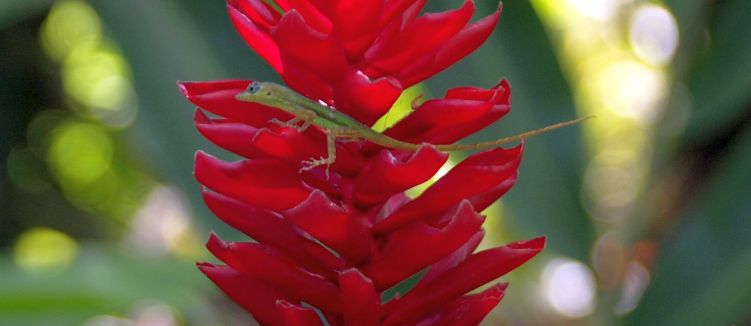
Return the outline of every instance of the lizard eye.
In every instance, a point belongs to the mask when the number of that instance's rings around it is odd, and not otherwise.
[[[248,93],[253,94],[259,91],[261,87],[260,86],[257,82],[253,82],[248,88],[247,91]]]

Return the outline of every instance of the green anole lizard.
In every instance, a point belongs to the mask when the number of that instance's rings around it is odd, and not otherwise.
[[[303,96],[284,86],[269,82],[256,82],[251,83],[245,91],[236,95],[237,100],[257,103],[276,108],[291,114],[295,117],[287,122],[274,119],[270,122],[287,127],[293,127],[301,132],[313,125],[317,126],[327,133],[327,157],[307,160],[300,171],[305,171],[321,165],[326,165],[328,175],[328,166],[336,161],[335,138],[363,139],[387,148],[414,151],[420,148],[421,144],[410,143],[398,140],[373,130],[367,126],[341,112]],[[588,116],[582,118],[566,121],[516,135],[489,141],[472,144],[442,144],[434,145],[437,150],[444,151],[480,150],[496,147],[502,144],[512,142],[574,124],[593,117]]]

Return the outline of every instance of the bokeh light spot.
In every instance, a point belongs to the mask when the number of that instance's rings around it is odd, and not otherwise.
[[[85,105],[89,114],[111,126],[122,127],[131,123],[135,117],[136,109],[136,100],[129,78],[129,68],[123,57],[112,47],[99,42],[94,42],[81,45],[75,48],[67,57],[63,66],[63,84],[67,93],[78,102]]]
[[[31,274],[44,275],[61,271],[68,267],[78,254],[79,249],[77,244],[74,239],[67,235],[58,231],[48,228],[34,228],[24,232],[17,241],[14,248],[14,259],[17,266]]]
[[[630,312],[635,309],[639,302],[650,281],[650,274],[646,267],[637,262],[632,262],[627,265],[622,285],[621,296],[614,308],[616,313],[620,315],[623,315]]]
[[[163,186],[156,186],[149,195],[140,210],[136,214],[131,223],[131,230],[127,238],[129,245],[146,253],[158,255],[172,253],[182,257],[193,258],[199,257],[202,249],[200,242],[190,224],[191,220],[189,205],[179,190],[175,188]]]
[[[105,76],[96,83],[91,85],[91,89],[88,95],[88,101],[97,107],[106,110],[115,110],[123,101],[125,96],[130,90],[130,83],[125,77],[120,74],[110,74],[109,76]]]
[[[648,4],[640,7],[634,12],[631,22],[629,34],[630,42],[636,54],[642,59],[653,64],[665,64],[671,60],[675,52],[679,39],[677,22],[669,11],[662,7],[655,5]]]
[[[654,121],[658,115],[658,109],[667,92],[667,84],[662,73],[633,60],[621,60],[612,63],[599,72],[597,77],[595,94],[599,95],[602,102],[615,113],[622,116],[629,117],[639,122],[650,123]]]
[[[542,277],[542,287],[545,298],[555,311],[567,317],[584,317],[591,314],[594,310],[595,298],[595,286],[593,274],[588,267],[578,261],[559,259],[554,259],[548,263],[544,270]]]
[[[616,166],[612,166],[594,165],[587,169],[585,180],[585,184],[592,197],[597,199],[599,205],[611,208],[617,208],[625,205],[631,202],[635,197],[637,190],[636,182],[630,172],[623,168]]]
[[[97,94],[96,91],[99,83],[105,82],[109,79],[123,78],[127,65],[123,58],[112,49],[97,43],[88,43],[73,50],[67,58],[63,66],[63,80],[66,91],[75,99],[81,103],[106,109],[115,109],[123,99],[124,93],[122,83],[109,81],[111,89],[109,94]]]
[[[100,315],[93,317],[82,324],[84,326],[138,326],[131,320],[126,318],[110,315]]]
[[[629,253],[625,247],[617,231],[610,231],[605,233],[596,241],[592,251],[591,263],[595,272],[598,276],[598,285],[602,290],[611,292],[620,285],[624,263]]]
[[[96,13],[85,1],[72,0],[56,1],[51,9],[49,14],[42,27],[41,34],[42,47],[50,57],[58,61],[62,61],[68,54],[73,49],[82,43],[94,41],[101,36],[101,23]]]
[[[177,326],[181,324],[178,320],[176,315],[175,308],[160,302],[149,301],[139,303],[135,309],[129,314],[134,322],[138,326]]]
[[[110,167],[114,149],[109,134],[99,126],[88,123],[69,122],[61,125],[53,131],[53,141],[48,153],[48,159],[53,171],[61,182],[72,182],[79,185],[91,183],[106,173]]]
[[[96,13],[85,1],[71,0],[57,1],[44,23],[41,35],[42,45],[49,57],[63,64],[62,75],[64,89],[70,97],[83,106],[78,108],[85,116],[97,119],[111,127],[122,128],[128,126],[134,121],[137,110],[137,100],[129,75],[129,67],[122,55],[102,36],[101,23]]]

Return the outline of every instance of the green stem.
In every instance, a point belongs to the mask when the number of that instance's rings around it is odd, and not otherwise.
[[[281,15],[284,15],[285,13],[279,5],[273,0],[262,0],[263,2],[271,7]]]

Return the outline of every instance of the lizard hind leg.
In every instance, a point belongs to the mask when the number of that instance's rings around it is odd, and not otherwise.
[[[328,180],[330,173],[330,165],[336,161],[336,150],[335,135],[333,131],[327,131],[327,157],[322,157],[318,159],[311,158],[311,159],[303,161],[304,165],[300,168],[299,172],[307,171],[319,166],[324,165],[326,166],[326,177]]]

